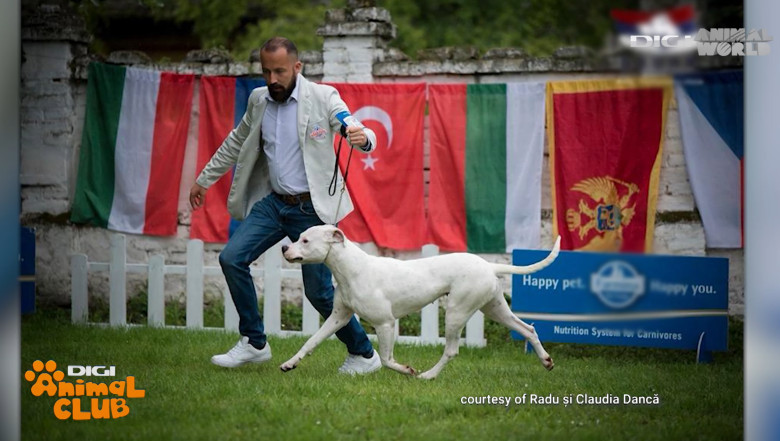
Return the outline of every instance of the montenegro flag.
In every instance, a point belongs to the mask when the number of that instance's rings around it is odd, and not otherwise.
[[[652,248],[653,236],[667,107],[672,93],[672,80],[665,78],[622,78],[597,80],[552,82],[547,85],[547,127],[550,150],[550,163],[553,205],[553,236],[561,234],[561,249],[614,252],[649,252]]]

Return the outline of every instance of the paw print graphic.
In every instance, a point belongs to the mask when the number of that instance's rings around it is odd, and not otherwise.
[[[65,376],[62,371],[56,370],[57,366],[56,361],[50,360],[44,364],[41,360],[37,360],[32,365],[33,369],[25,372],[24,377],[29,382],[34,382],[31,391],[34,396],[40,396],[46,393],[50,396],[54,396],[57,392],[57,383],[63,380]],[[45,368],[46,372],[42,372]]]

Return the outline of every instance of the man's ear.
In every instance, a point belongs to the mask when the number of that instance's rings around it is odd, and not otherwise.
[[[339,229],[337,228],[332,231],[331,239],[330,242],[333,243],[344,243],[345,239],[344,233]]]

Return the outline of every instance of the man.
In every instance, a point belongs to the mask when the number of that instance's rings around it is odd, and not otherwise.
[[[242,337],[228,353],[212,356],[212,363],[225,367],[235,367],[248,363],[262,363],[272,358],[257,305],[256,291],[248,266],[268,249],[286,236],[296,242],[301,233],[311,226],[338,222],[354,208],[347,191],[340,201],[340,191],[330,192],[329,188],[336,159],[333,147],[334,133],[340,130],[348,109],[334,88],[309,82],[301,74],[302,64],[298,59],[296,46],[289,39],[274,37],[263,44],[260,54],[263,76],[268,86],[252,90],[246,112],[238,126],[230,133],[199,175],[190,192],[190,202],[194,210],[202,206],[208,187],[235,165],[234,176],[228,199],[228,210],[232,217],[242,221],[218,257],[239,316],[239,330]],[[338,372],[355,375],[373,372],[381,367],[380,359],[354,315],[350,322],[336,334],[346,346],[349,354]],[[330,272],[324,264],[302,266],[305,295],[324,318],[332,312],[334,290]],[[371,151],[376,144],[375,133],[348,116],[347,143],[365,152]],[[337,184],[340,190],[343,180],[339,173]]]

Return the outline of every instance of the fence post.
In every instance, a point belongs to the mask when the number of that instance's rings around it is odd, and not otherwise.
[[[303,335],[313,335],[319,328],[319,313],[313,306],[303,292],[302,297],[303,316],[302,331]]]
[[[87,256],[82,254],[71,255],[71,319],[73,323],[86,323],[88,316],[88,263]]]
[[[119,234],[114,234],[110,240],[110,248],[111,256],[109,276],[110,293],[109,306],[110,324],[113,326],[120,326],[126,324],[126,239],[125,235]]]
[[[485,347],[484,334],[484,314],[480,311],[476,311],[472,317],[468,321],[466,327],[466,346],[473,347]]]
[[[239,317],[231,296],[229,290],[226,286],[222,291],[223,296],[224,308],[224,329],[231,331],[239,331]]]
[[[421,334],[420,339],[422,344],[438,344],[439,334],[439,302],[438,299],[427,305],[421,310]],[[422,258],[435,256],[439,254],[439,248],[435,245],[429,244],[422,247]]]
[[[164,256],[160,255],[154,255],[149,259],[148,272],[148,324],[151,326],[165,326],[164,283]]]
[[[186,326],[189,328],[203,328],[203,282],[204,278],[203,273],[203,241],[198,239],[194,239],[189,241],[187,245],[186,278]]]
[[[264,299],[263,320],[264,320],[265,332],[269,334],[279,334],[281,330],[281,264],[282,256],[279,244],[276,244],[265,252],[264,259],[264,291],[263,295]]]

